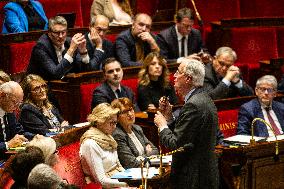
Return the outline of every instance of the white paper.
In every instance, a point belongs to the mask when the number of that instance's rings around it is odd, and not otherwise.
[[[234,135],[236,136],[229,137],[224,139],[224,141],[234,142],[245,143],[250,143],[250,139],[252,139],[252,137],[248,135]],[[263,139],[266,137],[258,137],[254,136],[253,139],[254,137],[255,141],[258,141]]]
[[[141,173],[141,168],[132,168],[128,169],[124,170],[126,171],[120,172],[119,172],[115,174],[110,178],[114,179],[124,178],[135,179],[140,179],[142,178]],[[148,177],[146,178],[151,178],[159,174],[158,168],[154,167],[150,167],[149,170]],[[143,172],[145,178],[146,176],[146,168],[143,168]]]

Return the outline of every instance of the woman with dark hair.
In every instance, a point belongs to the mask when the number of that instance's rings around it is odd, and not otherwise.
[[[118,125],[113,134],[114,138],[118,144],[118,149],[117,147],[118,155],[119,159],[123,167],[126,168],[140,167],[142,161],[145,157],[158,154],[158,150],[147,138],[144,134],[142,128],[135,124],[135,118],[134,107],[131,101],[127,98],[119,98],[114,100],[111,104],[114,108],[118,108],[120,110],[118,114]]]
[[[48,27],[48,20],[46,16],[42,6],[40,2],[36,0],[15,0],[6,4],[4,8],[5,17],[4,17],[2,33],[4,34],[11,33],[16,33],[32,31],[37,30],[46,30]]]
[[[129,1],[130,0],[94,0],[91,9],[91,18],[97,15],[102,15],[106,16],[109,20],[110,21],[110,25],[125,25],[132,24],[132,16],[133,16]]]
[[[139,108],[143,111],[149,109],[154,109],[158,108],[160,98],[164,96],[168,97],[169,102],[173,105],[177,104],[178,100],[174,89],[170,82],[169,77],[169,71],[166,64],[166,60],[158,53],[152,52],[147,55],[143,62],[143,65],[138,75],[138,83],[139,81],[138,90],[138,104]]]
[[[24,79],[21,84],[24,94],[24,103],[21,107],[21,110],[19,120],[23,127],[26,132],[30,132],[36,134],[40,134],[45,135],[53,129],[60,130],[64,127],[68,126],[70,124],[66,121],[64,121],[59,112],[49,101],[47,95],[47,84],[40,76],[32,74],[28,74]]]

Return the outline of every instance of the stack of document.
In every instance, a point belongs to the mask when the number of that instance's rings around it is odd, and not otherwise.
[[[172,161],[172,155],[166,155],[168,156],[164,156],[163,155],[162,160],[163,165],[170,165]],[[151,166],[158,165],[160,164],[160,157],[158,156],[153,159],[150,159]]]
[[[114,179],[119,179],[123,178],[136,179],[142,179],[141,172],[141,168],[132,168],[128,169],[124,170],[126,171],[120,172],[119,172],[115,174],[110,178]],[[151,178],[159,174],[158,168],[154,167],[150,167],[149,169],[148,176],[147,178]],[[146,176],[146,168],[143,168],[143,174],[145,178]]]
[[[224,142],[231,144],[242,145],[248,145],[250,142],[250,140],[252,137],[248,135],[234,135],[236,136],[229,137],[224,139]],[[258,141],[265,140],[265,137],[256,137],[254,136],[255,141]]]

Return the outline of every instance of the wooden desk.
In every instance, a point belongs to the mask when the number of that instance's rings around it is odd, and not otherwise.
[[[284,187],[284,140],[279,141],[279,161],[275,160],[275,142],[270,142],[258,143],[254,146],[247,146],[235,148],[223,148],[221,154],[219,161],[220,172],[222,177],[227,185],[231,189],[280,189]]]

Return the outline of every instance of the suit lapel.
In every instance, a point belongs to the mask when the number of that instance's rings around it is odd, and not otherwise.
[[[281,109],[279,109],[279,107],[274,103],[276,102],[272,101],[272,108],[278,120],[283,132],[284,132],[284,127],[283,122],[284,124],[283,116],[281,114]]]
[[[172,39],[173,41],[172,42],[173,46],[170,48],[173,48],[174,56],[175,57],[179,57],[179,48],[177,34],[175,28],[175,26],[173,26],[171,30],[171,36],[173,36]]]
[[[259,136],[268,136],[268,131],[266,125],[263,123],[258,121],[258,123],[254,125],[254,130],[257,131]],[[254,115],[256,115],[255,118],[260,118],[264,120],[264,116],[262,111],[260,102],[256,98],[254,109]]]

